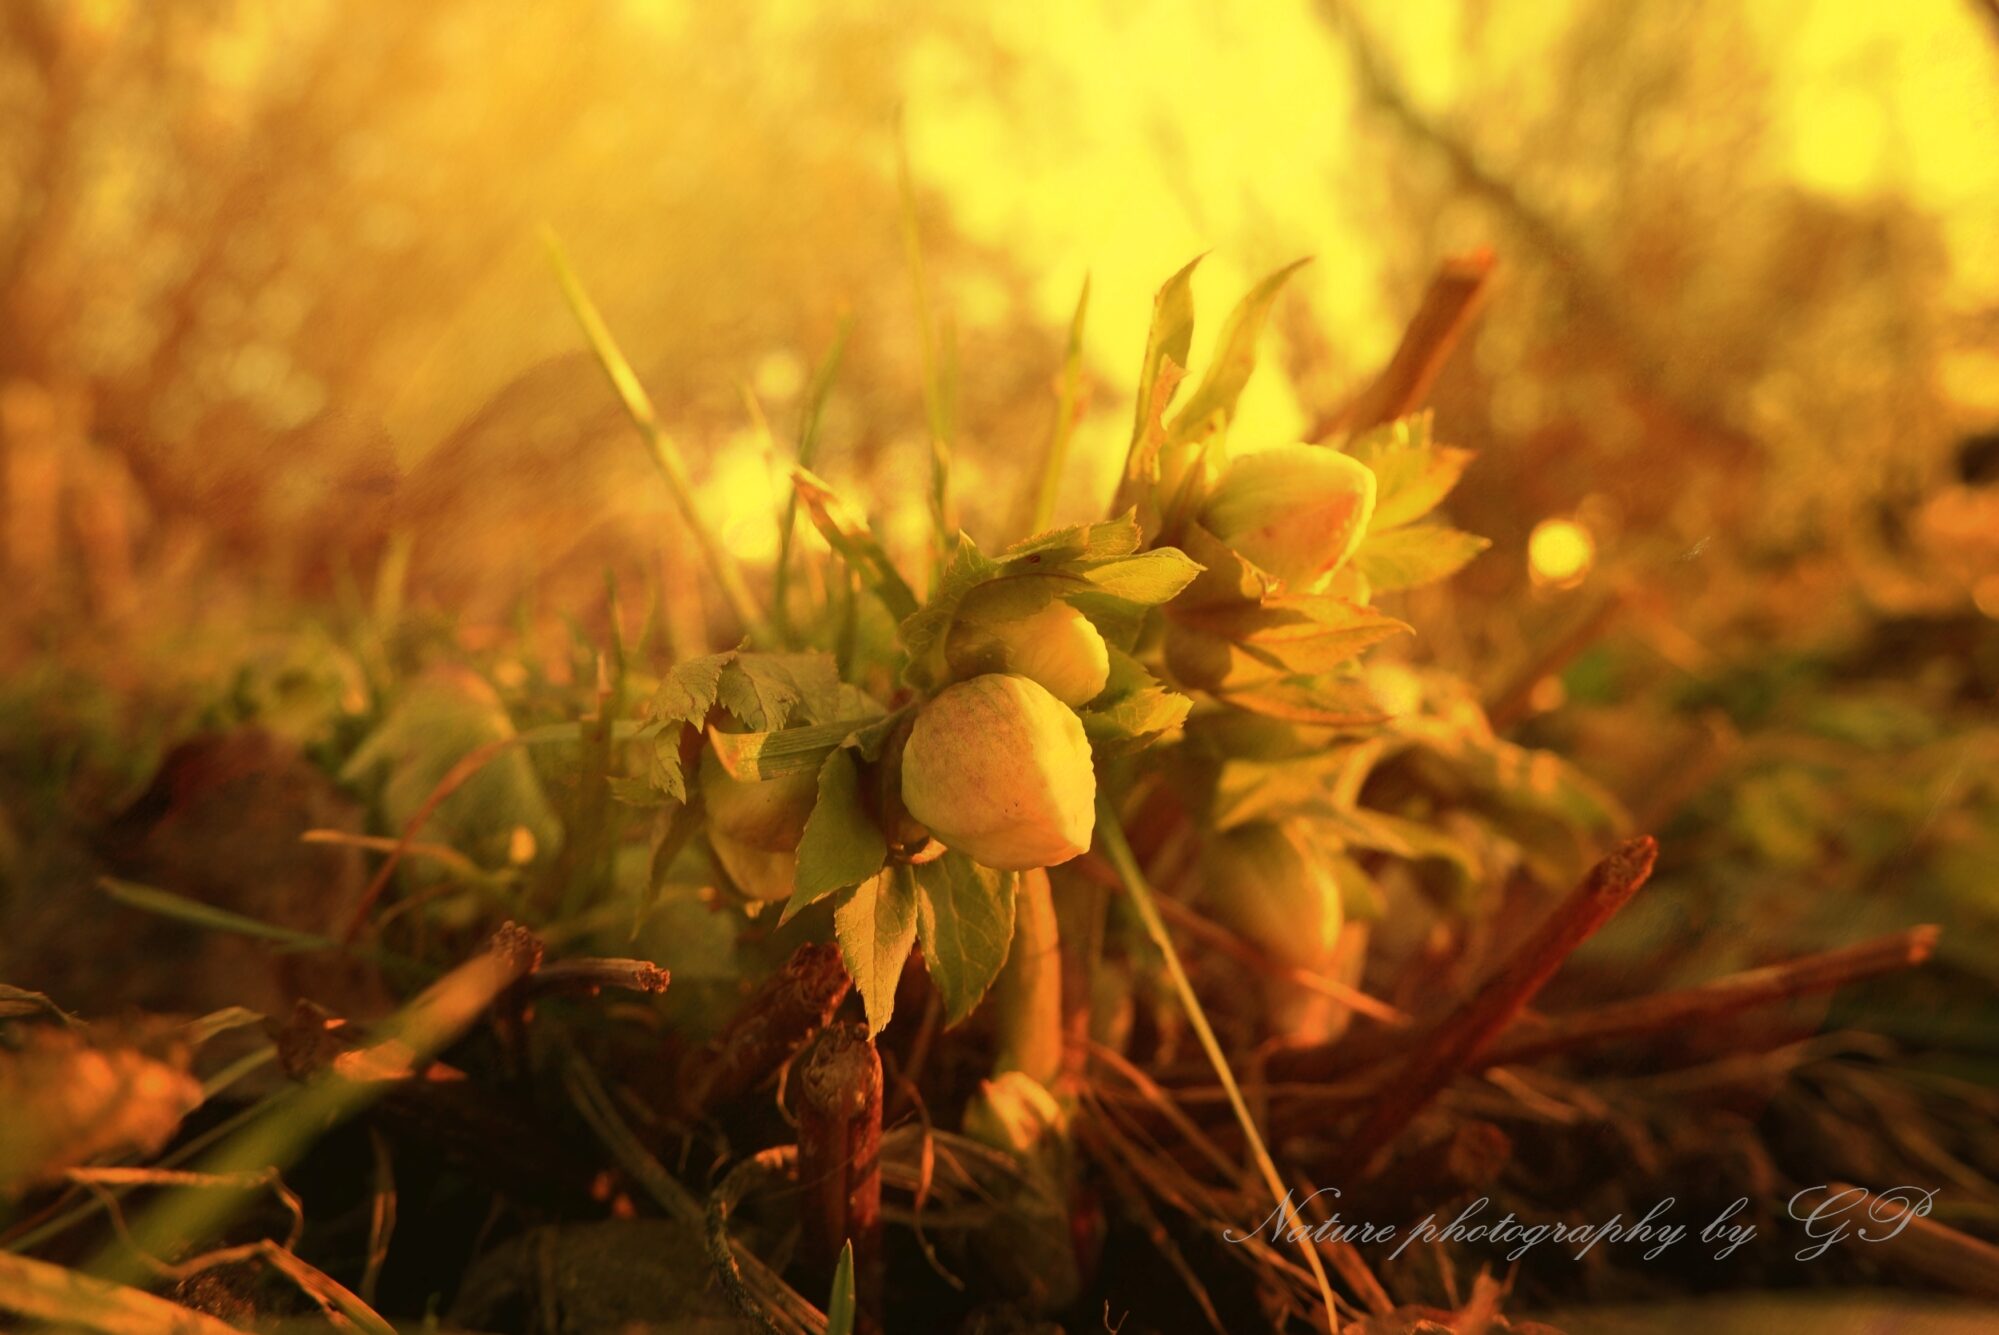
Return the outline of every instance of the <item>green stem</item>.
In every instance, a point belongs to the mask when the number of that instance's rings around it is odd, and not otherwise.
[[[1300,1246],[1320,1292],[1330,1335],[1338,1335],[1341,1328],[1329,1280],[1303,1217],[1298,1213],[1271,1156],[1160,915],[1151,890],[1124,835],[1117,812],[1107,796],[1099,792],[1097,838],[1122,883],[1150,938],[1160,951],[1195,1032],[1225,1092],[1268,1190],[1286,1216],[1286,1230],[1299,1234]]]

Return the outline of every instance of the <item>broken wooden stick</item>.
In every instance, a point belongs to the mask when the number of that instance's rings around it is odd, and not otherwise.
[[[1319,418],[1309,429],[1306,439],[1321,442],[1343,431],[1358,432],[1398,419],[1422,406],[1436,380],[1481,305],[1495,261],[1489,249],[1446,258],[1433,277],[1394,354],[1372,384],[1342,408]]]
[[[822,1028],[802,1050],[795,1067],[795,1109],[798,1121],[803,1260],[824,1280],[830,1280],[844,1245],[852,1244],[858,1330],[880,1330],[883,1271],[882,1254],[880,1154],[883,1076],[879,1056],[864,1024],[838,1024]]]
[[[814,1031],[827,1024],[852,985],[835,944],[811,943],[800,946],[783,968],[764,982],[715,1038],[683,1062],[679,1100],[682,1115],[691,1121],[743,1094],[777,1069]]]
[[[1657,843],[1648,835],[1624,841],[1593,868],[1569,897],[1480,990],[1431,1033],[1390,1080],[1340,1156],[1348,1181],[1372,1176],[1394,1139],[1458,1074],[1470,1068],[1571,954],[1629,900],[1648,878],[1656,861]]]
[[[1480,1068],[1521,1063],[1580,1046],[1705,1025],[1752,1008],[1838,988],[1922,964],[1932,954],[1941,930],[1936,925],[1924,925],[1851,946],[1734,974],[1694,986],[1606,1005],[1585,1013],[1517,1023],[1475,1064]]]

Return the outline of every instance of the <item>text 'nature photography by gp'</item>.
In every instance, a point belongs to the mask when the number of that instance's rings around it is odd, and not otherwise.
[[[1624,5],[1273,0],[1237,6],[482,0],[0,0],[0,1329],[114,1335],[1681,1335],[1976,1335],[1999,1323],[1999,7],[1987,0]]]

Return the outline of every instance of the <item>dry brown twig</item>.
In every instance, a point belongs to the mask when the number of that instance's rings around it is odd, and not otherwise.
[[[1838,988],[1923,964],[1934,950],[1941,929],[1925,925],[1844,948],[1803,957],[1681,989],[1602,1006],[1584,1013],[1533,1021],[1519,1020],[1478,1062],[1479,1067],[1519,1064],[1582,1046],[1704,1025],[1752,1008]]]
[[[1344,1149],[1342,1181],[1371,1175],[1395,1137],[1461,1072],[1471,1066],[1576,949],[1614,915],[1648,879],[1657,856],[1657,842],[1647,835],[1623,842],[1589,872],[1573,893],[1515,953],[1491,980],[1419,1044],[1414,1054],[1396,1073]]]
[[[1343,408],[1322,416],[1308,428],[1306,440],[1322,441],[1344,432],[1358,432],[1391,422],[1419,409],[1483,304],[1496,260],[1490,250],[1480,250],[1444,259],[1431,280],[1393,355],[1373,382]]]

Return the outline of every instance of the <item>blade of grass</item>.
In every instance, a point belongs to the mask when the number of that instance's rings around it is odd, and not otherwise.
[[[854,1335],[856,1303],[853,1254],[851,1239],[843,1246],[831,1287],[827,1310],[827,1335]]]
[[[22,1256],[0,1254],[0,1309],[65,1329],[98,1332],[104,1335],[155,1335],[162,1331],[183,1335],[245,1335],[242,1329],[131,1287],[108,1283],[59,1266]]]
[[[540,961],[540,944],[510,923],[486,950],[463,963],[413,999],[378,1030],[380,1046],[415,1067],[446,1047],[473,1025],[499,995],[531,971]],[[203,1156],[194,1170],[210,1177],[285,1170],[319,1137],[381,1096],[394,1082],[349,1080],[328,1071],[275,1097],[261,1112]],[[241,1206],[216,1194],[171,1190],[130,1223],[130,1235],[138,1251],[149,1256],[173,1255],[220,1233]],[[99,1253],[88,1269],[118,1280],[135,1277],[136,1256],[115,1243]]]
[[[735,560],[702,516],[686,466],[677,446],[660,425],[653,403],[618,347],[602,317],[581,284],[556,236],[551,232],[544,236],[550,259],[572,311],[626,411],[648,446],[673,498],[729,604],[752,640],[768,642],[771,632]]]
[[[1071,322],[1063,365],[1057,386],[1056,416],[1035,489],[1027,532],[1031,535],[1041,533],[1049,527],[1081,404],[1082,390],[1082,341],[1091,285],[1086,275]]]
[[[906,136],[899,122],[897,126],[898,191],[906,254],[912,282],[918,327],[925,407],[931,438],[931,486],[929,498],[938,554],[950,550],[958,528],[951,510],[949,491],[949,465],[950,416],[945,375],[940,363],[938,342],[931,312],[926,270],[922,254]]]
[[[1292,1194],[1279,1173],[1171,939],[1148,884],[1124,836],[1117,811],[1107,796],[1100,793],[1097,835],[1147,933],[1160,952],[1197,1037],[1224,1090],[1262,1178],[1285,1219],[1285,1232],[1308,1230],[1308,1225],[1292,1203]],[[1306,1235],[1300,1245],[1317,1286],[1323,1304],[1329,1335],[1339,1335],[1341,1325],[1327,1274],[1316,1247]]]
[[[854,321],[850,314],[842,317],[830,347],[813,374],[801,413],[796,446],[796,466],[811,469],[816,457],[818,436],[826,401],[839,370]],[[787,644],[791,643],[788,604],[790,558],[795,536],[798,499],[795,489],[787,498],[779,532],[779,550],[774,573],[773,618]]]
[[[330,937],[277,925],[223,909],[152,886],[107,876],[99,878],[99,886],[113,899],[129,907],[205,930],[240,935],[269,941],[285,952],[324,952],[345,949],[384,968],[393,969],[413,977],[432,977],[436,971],[419,961],[397,953],[366,946],[344,947]]]

